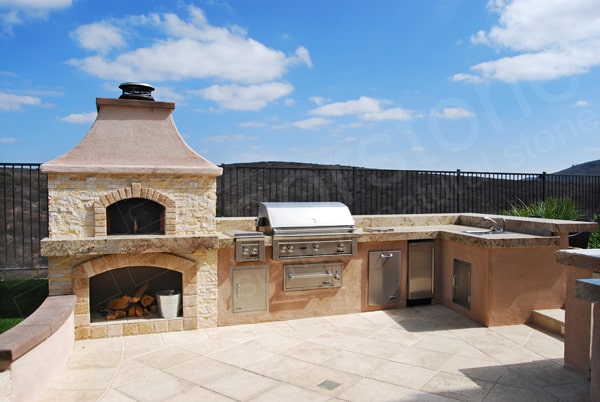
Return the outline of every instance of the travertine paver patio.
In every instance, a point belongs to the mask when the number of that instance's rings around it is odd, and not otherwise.
[[[67,367],[56,376],[50,388],[41,396],[40,401],[310,401],[443,401],[454,400],[477,401],[584,401],[589,399],[589,382],[579,375],[563,367],[563,340],[524,325],[485,328],[443,306],[421,306],[412,308],[181,332],[92,340],[78,341]]]

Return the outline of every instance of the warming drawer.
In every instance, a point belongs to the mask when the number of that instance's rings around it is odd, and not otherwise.
[[[338,287],[342,287],[342,277],[343,263],[338,263],[297,264],[284,265],[284,290],[287,291]]]

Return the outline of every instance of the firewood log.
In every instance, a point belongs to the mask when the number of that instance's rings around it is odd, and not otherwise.
[[[127,315],[129,317],[135,317],[136,315],[136,304],[132,303],[131,303],[128,308]]]
[[[149,286],[149,283],[146,283],[140,287],[132,298],[132,302],[135,303],[139,302],[139,301],[142,297],[146,291]]]
[[[117,318],[116,314],[112,313],[108,313],[110,314],[106,314],[105,317],[106,320],[113,320],[117,319]]]
[[[141,306],[147,307],[155,302],[155,298],[153,296],[146,294],[141,298],[140,303],[143,305]]]
[[[126,295],[125,295],[118,298],[112,299],[108,302],[107,308],[109,309],[116,310],[127,309],[127,308],[131,301],[131,297]]]
[[[144,308],[141,304],[137,303],[135,305],[135,314],[138,318],[139,317],[143,316],[143,312]]]
[[[120,310],[115,310],[115,314],[117,317],[118,318],[125,318],[127,315],[127,313],[125,309],[118,309]]]

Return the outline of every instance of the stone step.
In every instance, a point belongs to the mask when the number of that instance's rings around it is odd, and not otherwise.
[[[531,317],[531,324],[536,327],[549,332],[557,335],[564,336],[565,310],[563,309],[546,309],[542,310],[534,310]]]

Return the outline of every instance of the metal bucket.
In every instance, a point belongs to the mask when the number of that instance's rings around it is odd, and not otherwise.
[[[160,315],[164,318],[176,318],[179,312],[181,304],[181,292],[174,290],[164,290],[156,292],[157,302],[158,306]]]

